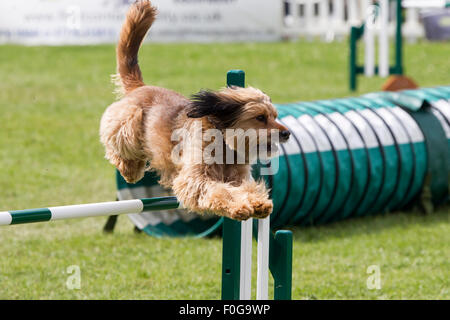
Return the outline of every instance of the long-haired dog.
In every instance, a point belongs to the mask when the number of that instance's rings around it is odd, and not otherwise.
[[[185,208],[200,213],[209,212],[239,220],[244,220],[250,217],[264,218],[272,212],[273,205],[268,195],[268,191],[263,181],[254,181],[251,176],[251,167],[246,154],[244,163],[226,163],[225,159],[211,163],[192,161],[188,156],[195,148],[183,148],[181,161],[174,161],[172,152],[179,141],[173,141],[173,133],[180,128],[191,133],[200,123],[202,134],[211,129],[219,130],[225,136],[215,138],[234,153],[238,152],[234,139],[227,139],[225,133],[228,129],[259,130],[266,133],[267,139],[257,140],[270,150],[272,133],[277,133],[280,143],[289,139],[289,132],[286,127],[276,122],[277,112],[269,97],[259,90],[251,87],[246,88],[230,87],[216,91],[204,90],[194,95],[189,99],[176,92],[164,88],[144,85],[137,57],[141,43],[155,19],[156,10],[149,1],[138,1],[131,5],[121,30],[117,50],[117,72],[116,79],[123,94],[122,98],[108,107],[101,120],[100,130],[101,142],[105,145],[106,157],[120,172],[127,182],[132,183],[139,181],[147,170],[156,170],[161,177],[160,183],[164,186],[172,189]],[[202,139],[199,148],[203,150],[208,145]],[[225,158],[225,154],[219,156]]]

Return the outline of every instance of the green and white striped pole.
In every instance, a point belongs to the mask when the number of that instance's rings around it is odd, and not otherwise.
[[[99,216],[106,216],[124,214],[133,214],[140,213],[144,211],[156,211],[181,208],[181,206],[176,197],[158,197],[156,198],[147,198],[130,200],[74,205],[60,206],[45,208],[30,209],[9,211],[0,212],[0,225],[27,224],[25,223],[43,222],[55,220],[59,220]]]

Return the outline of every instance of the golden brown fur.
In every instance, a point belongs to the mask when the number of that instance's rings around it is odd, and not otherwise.
[[[155,18],[156,11],[149,1],[138,1],[130,7],[120,35],[117,50],[117,79],[124,95],[122,99],[109,106],[102,117],[100,128],[101,142],[105,145],[106,157],[120,172],[127,182],[134,183],[142,178],[146,170],[156,170],[161,176],[160,184],[172,188],[175,194],[185,207],[195,212],[210,212],[236,219],[242,220],[251,217],[265,217],[271,213],[273,206],[264,183],[252,181],[249,164],[208,164],[191,161],[187,157],[194,147],[183,150],[183,161],[172,161],[172,152],[178,141],[172,141],[172,135],[175,130],[183,128],[191,132],[196,121],[201,121],[203,131],[210,129],[218,129],[223,131],[227,129],[275,129],[287,132],[286,128],[275,121],[277,113],[268,96],[254,88],[225,88],[219,91],[201,91],[190,100],[176,92],[164,88],[145,85],[137,61],[137,54],[142,41]],[[204,148],[207,143],[203,141],[200,148]],[[232,149],[232,142],[226,141]]]

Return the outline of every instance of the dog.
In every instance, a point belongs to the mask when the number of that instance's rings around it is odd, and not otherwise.
[[[198,213],[211,213],[237,220],[245,220],[251,217],[265,218],[273,211],[273,205],[264,182],[252,180],[250,159],[247,151],[240,155],[244,160],[239,163],[229,163],[221,160],[215,163],[191,161],[188,156],[197,149],[189,146],[181,151],[182,161],[173,161],[173,152],[178,144],[173,138],[173,132],[182,129],[189,133],[200,126],[201,133],[206,133],[209,129],[219,131],[223,136],[215,136],[214,141],[223,143],[227,151],[232,150],[235,159],[239,156],[235,138],[227,139],[226,132],[231,129],[254,130],[266,133],[266,139],[257,139],[257,146],[272,151],[274,133],[281,143],[290,138],[288,129],[276,121],[277,111],[268,96],[258,89],[254,88],[227,87],[216,91],[202,90],[189,99],[174,91],[160,87],[145,85],[138,62],[138,52],[143,40],[154,21],[157,13],[150,1],[137,1],[130,6],[121,30],[116,51],[117,59],[117,74],[115,80],[123,97],[109,106],[103,114],[100,125],[100,139],[105,148],[105,157],[117,168],[128,183],[135,183],[141,179],[147,170],[155,170],[160,176],[160,184],[171,189],[185,208]],[[204,150],[208,144],[202,140],[198,148]],[[225,159],[225,155],[220,155],[217,148],[215,156]]]

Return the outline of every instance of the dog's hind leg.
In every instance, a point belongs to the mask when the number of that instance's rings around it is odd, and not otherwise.
[[[118,169],[127,182],[131,183],[135,183],[143,177],[145,172],[146,160],[147,160],[142,147],[142,132],[143,110],[139,107],[132,104],[125,100],[122,100],[111,105],[105,112],[101,120],[100,131],[100,138],[105,147],[106,158]]]

